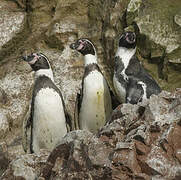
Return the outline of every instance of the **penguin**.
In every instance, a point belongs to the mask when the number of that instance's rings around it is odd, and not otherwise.
[[[136,55],[136,34],[133,32],[127,31],[129,32],[124,32],[120,37],[117,51],[115,57],[114,73],[113,78],[113,84],[120,103],[124,103],[127,101],[126,98],[127,91],[134,93],[140,89],[146,88],[145,90],[146,98],[148,98],[153,94],[159,94],[161,91],[161,89],[157,83],[152,77],[144,68],[139,60]],[[134,98],[138,100],[141,99],[142,93],[135,93]],[[141,83],[136,83],[130,82],[135,78],[137,82],[143,82],[140,84]],[[129,102],[131,102],[138,103],[135,100],[129,100]],[[135,86],[139,86],[138,90]]]
[[[35,70],[35,79],[34,86],[33,90],[29,116],[26,117],[26,122],[24,122],[23,129],[25,139],[24,147],[25,152],[29,151],[31,153],[39,153],[41,149],[46,149],[52,151],[57,144],[64,135],[71,129],[71,125],[70,121],[69,116],[66,110],[61,92],[55,84],[53,74],[48,58],[44,54],[40,53],[33,53],[29,55],[22,57],[31,67],[34,72]],[[26,148],[25,146],[30,146]]]
[[[100,70],[99,66],[98,66],[96,50],[94,45],[90,40],[81,38],[82,39],[79,39],[75,42],[70,45],[70,48],[79,52],[84,56],[84,73],[82,81],[82,86],[81,93],[77,95],[77,107],[75,112],[77,113],[78,123],[79,128],[87,130],[93,133],[96,133],[99,129],[100,128],[104,126],[109,119],[111,115],[112,111],[112,104],[111,97],[108,85],[106,80]]]
[[[146,89],[147,87],[145,83],[141,81],[137,80],[136,80],[133,78],[129,80],[128,89],[127,87],[126,94],[126,103],[135,104],[139,103],[137,102],[142,102],[142,101],[147,99]]]

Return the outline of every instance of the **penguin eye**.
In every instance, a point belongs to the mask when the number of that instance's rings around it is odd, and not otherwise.
[[[41,56],[40,55],[38,59],[39,61],[45,59]]]

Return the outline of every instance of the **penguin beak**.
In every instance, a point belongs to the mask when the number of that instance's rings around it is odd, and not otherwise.
[[[71,49],[75,50],[80,51],[85,48],[85,46],[84,42],[77,40],[79,41],[75,41],[77,42],[71,44],[70,47]]]
[[[84,43],[82,41],[78,40],[77,41],[71,44],[70,43],[70,48],[74,50],[78,50],[78,51],[82,49],[84,47]]]
[[[28,57],[29,56],[21,56],[21,60],[22,59],[25,61],[27,61]]]
[[[70,48],[74,50],[77,49],[77,43],[72,43],[71,45],[70,43]]]
[[[21,57],[24,61],[29,62],[33,60],[34,56],[32,53],[31,55],[27,56],[23,56]]]

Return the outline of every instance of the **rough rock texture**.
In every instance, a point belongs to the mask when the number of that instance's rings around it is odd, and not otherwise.
[[[181,56],[180,46],[181,40],[181,29],[179,24],[181,20],[180,11],[180,7],[181,3],[180,0],[168,1],[170,0],[161,1],[159,2],[155,0],[146,1],[142,0],[131,0],[128,5],[126,16],[126,22],[127,26],[134,24],[134,29],[138,31],[139,37],[138,43],[139,45],[139,51],[142,57],[148,59],[148,62],[156,65],[145,65],[150,71],[154,71],[158,67],[158,78],[165,79],[167,83],[163,81],[159,80],[159,82],[164,89],[168,89],[173,90],[173,88],[180,87],[181,85],[180,80],[174,78],[179,76],[181,68],[180,64],[181,62],[180,56]]]
[[[34,155],[24,155],[11,162],[8,168],[2,177],[2,179],[14,179],[18,178],[27,179],[34,179],[35,177],[41,179],[62,179],[107,179],[122,179],[120,180],[137,179],[144,180],[155,179],[159,180],[166,179],[181,179],[181,114],[181,89],[177,89],[175,92],[171,93],[164,91],[158,96],[152,96],[149,101],[144,102],[137,105],[123,104],[117,107],[114,111],[112,118],[109,123],[100,130],[96,136],[91,133],[83,130],[78,130],[68,133],[54,150],[49,155],[43,152],[36,156]]]
[[[20,156],[20,157],[14,160],[9,164],[9,168],[6,171],[1,178],[2,179],[6,180],[9,179],[9,180],[14,179],[33,180],[36,179],[38,174],[40,173],[40,168],[44,166],[47,159],[48,153],[49,152],[43,151],[42,150],[41,155],[28,154]]]
[[[1,138],[5,137],[7,132],[9,128],[9,124],[6,116],[2,113],[0,113],[0,137],[3,137]]]
[[[26,14],[22,9],[18,8],[16,4],[10,1],[2,0],[1,0],[0,5],[0,61],[1,61],[6,57],[7,57],[12,53],[16,51],[18,47],[22,42],[23,38],[25,38],[27,34],[28,29],[25,28],[26,26],[27,21]]]
[[[152,0],[148,1],[138,0],[58,0],[0,0],[0,135],[0,143],[6,144],[8,162],[14,159],[18,156],[24,153],[21,145],[22,137],[22,123],[28,109],[33,83],[33,73],[28,65],[19,58],[25,54],[36,51],[40,51],[49,57],[54,72],[55,82],[61,90],[64,98],[67,109],[73,118],[76,95],[80,87],[83,70],[83,57],[69,48],[69,44],[73,42],[76,38],[85,37],[89,38],[96,44],[100,66],[112,89],[112,76],[113,74],[114,56],[117,46],[117,40],[121,32],[126,29],[132,29],[138,34],[138,44],[137,53],[143,64],[155,78],[163,89],[170,90],[181,87],[180,65],[181,49],[180,44],[181,40],[180,17],[180,0],[168,1],[170,0],[160,1]],[[163,114],[160,118],[165,118]]]
[[[8,168],[9,160],[8,156],[7,145],[4,143],[0,143],[0,175]]]

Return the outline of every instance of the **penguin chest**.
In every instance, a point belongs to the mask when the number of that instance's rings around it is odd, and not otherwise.
[[[126,81],[125,83],[123,76],[122,79],[122,83],[118,80],[115,74],[114,74],[113,78],[113,82],[114,88],[118,97],[118,98],[120,102],[120,103],[124,103],[126,98]]]
[[[32,142],[34,153],[38,152],[39,150],[43,148],[45,149],[52,150],[61,138],[67,133],[65,116],[61,97],[59,95],[56,91],[50,88],[46,88],[44,89],[42,88],[37,94],[34,101],[34,110],[33,121],[32,138],[33,142]]]
[[[112,112],[112,106],[111,99],[108,87],[106,81],[100,72],[94,71],[93,71],[84,79],[83,96],[81,107],[79,115],[80,128],[88,130],[94,133],[101,127],[105,125],[106,121],[109,119]]]

